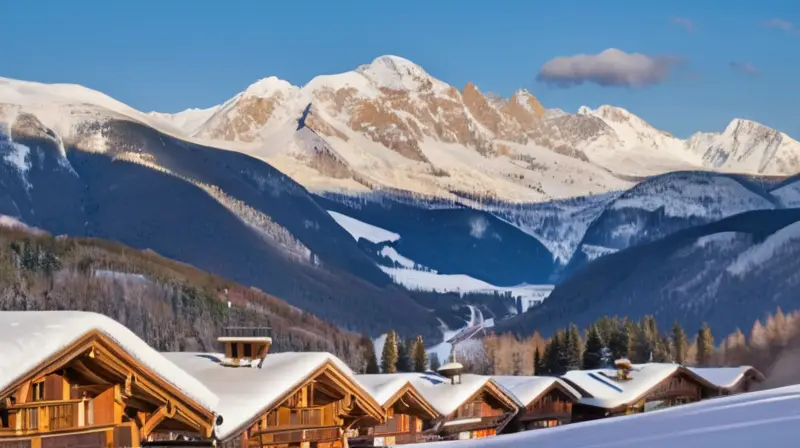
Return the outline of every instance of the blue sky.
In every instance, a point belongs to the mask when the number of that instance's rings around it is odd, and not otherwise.
[[[0,50],[0,76],[47,82],[75,82],[100,90],[139,109],[174,112],[190,107],[206,107],[223,102],[257,79],[273,75],[301,85],[318,74],[348,71],[383,54],[398,54],[423,66],[429,73],[460,88],[470,80],[483,90],[508,95],[522,86],[535,94],[545,106],[574,111],[581,105],[613,104],[627,108],[657,126],[684,138],[696,130],[720,130],[734,117],[754,119],[800,138],[800,88],[800,0],[749,1],[725,0],[650,2],[549,1],[413,0],[394,2],[372,0],[280,2],[266,0],[212,1],[167,0],[105,1],[100,0],[0,1],[4,38]],[[590,82],[566,88],[537,81],[537,74],[546,62],[557,57],[598,53],[609,48],[652,56],[680,57],[682,61],[663,82],[639,87],[600,86]]]

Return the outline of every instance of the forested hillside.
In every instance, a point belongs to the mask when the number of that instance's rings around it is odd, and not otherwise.
[[[274,297],[252,288],[248,288],[185,264],[170,260],[148,250],[135,250],[121,244],[98,239],[57,237],[13,223],[8,227],[9,218],[1,217],[4,225],[0,227],[0,310],[82,310],[98,312],[117,319],[159,351],[218,350],[216,339],[221,328],[227,325],[248,326],[270,326],[273,330],[273,351],[331,351],[357,369],[363,366],[363,349],[369,340],[353,333],[344,332],[329,324]],[[227,310],[227,300],[232,302],[231,310]]]

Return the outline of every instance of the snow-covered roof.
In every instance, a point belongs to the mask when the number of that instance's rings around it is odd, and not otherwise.
[[[750,366],[741,366],[739,367],[709,367],[705,368],[689,367],[689,370],[712,384],[723,389],[727,389],[735,387],[740,380],[749,372],[754,372],[758,378],[763,378],[763,375],[754,368]]]
[[[401,390],[408,385],[419,393],[410,379],[402,375],[382,374],[364,374],[355,376],[357,380],[370,394],[380,405],[385,407],[390,399]]]
[[[679,364],[667,363],[650,363],[633,365],[633,369],[630,373],[630,379],[621,381],[615,380],[617,369],[572,370],[561,377],[592,396],[581,398],[580,402],[589,405],[609,409],[628,404],[634,401],[677,371],[682,368]]]
[[[398,373],[394,374],[383,374],[379,376],[395,378],[410,382],[422,396],[438,412],[442,415],[447,416],[455,411],[470,398],[490,382],[497,386],[499,390],[507,394],[509,399],[513,401],[517,406],[522,406],[512,394],[507,391],[490,377],[472,374],[462,374],[460,383],[452,385],[449,379],[434,373]]]
[[[253,419],[275,405],[289,393],[303,384],[311,374],[327,363],[331,364],[343,375],[352,379],[357,388],[364,388],[355,380],[355,376],[346,364],[332,354],[320,352],[290,353],[276,353],[267,355],[260,367],[225,367],[220,363],[224,358],[224,354],[210,353],[170,352],[163,354],[166,358],[180,366],[199,380],[220,398],[216,409],[223,418],[222,424],[216,427],[217,438],[226,439]],[[363,394],[370,395],[365,389]]]
[[[218,402],[217,396],[196,379],[163,356],[123,325],[106,316],[96,313],[76,311],[6,311],[0,313],[0,389],[1,391],[36,368],[54,357],[69,346],[91,332],[96,331],[106,336],[161,379],[174,386],[207,410],[214,411]]]
[[[576,400],[582,399],[580,393],[564,381],[559,378],[542,376],[492,376],[492,379],[515,397],[522,405],[527,406],[549,388],[557,384],[563,387],[565,391]]]

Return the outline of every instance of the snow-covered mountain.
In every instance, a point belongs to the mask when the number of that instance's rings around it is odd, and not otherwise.
[[[794,178],[766,184],[742,175],[788,177],[800,171],[800,144],[783,133],[737,118],[721,133],[699,133],[684,141],[656,128],[627,110],[615,106],[582,107],[574,114],[547,108],[524,88],[506,98],[482,91],[471,82],[459,89],[439,80],[411,61],[395,56],[382,56],[349,72],[318,76],[302,87],[271,76],[257,81],[221,105],[171,114],[140,112],[102,93],[77,85],[36,83],[0,78],[0,136],[1,212],[54,233],[101,235],[136,246],[171,251],[168,255],[263,288],[307,309],[325,295],[327,317],[355,328],[341,305],[338,281],[350,282],[359,305],[377,295],[434,311],[425,322],[445,321],[449,329],[469,322],[468,307],[478,307],[488,316],[514,315],[547,297],[554,282],[566,281],[580,268],[614,253],[743,212],[799,206],[800,184]],[[178,210],[160,210],[163,204],[180,204],[173,196],[184,189],[199,189],[204,196],[188,202],[191,216],[241,235],[202,240],[194,247],[158,239],[152,228],[174,233]],[[143,228],[122,229],[108,213],[118,208],[110,200],[135,200]],[[278,254],[302,265],[273,283],[253,264],[276,263]],[[383,331],[401,315],[387,314],[360,331]],[[172,186],[169,194],[135,182]],[[132,174],[128,184],[121,188],[115,176]],[[247,252],[249,263],[236,254],[235,247]],[[268,249],[243,240],[268,241]],[[108,182],[118,190],[102,191],[101,183]],[[227,261],[207,255],[219,250]],[[506,292],[526,302],[515,305]],[[493,295],[502,296],[498,303],[486,303]],[[230,213],[238,224],[227,222]]]
[[[460,90],[432,76],[415,63],[397,56],[382,56],[350,72],[318,76],[300,88],[273,76],[260,80],[215,109],[213,114],[191,135],[196,138],[208,140],[263,158],[313,191],[361,192],[382,188],[398,189],[444,198],[457,198],[466,195],[493,198],[517,203],[545,201],[618,190],[632,186],[639,178],[673,171],[702,169],[749,174],[791,175],[800,170],[800,144],[783,133],[737,118],[721,133],[699,133],[684,141],[652,126],[626,109],[607,105],[593,109],[583,106],[573,115],[558,109],[547,109],[529,92],[522,88],[506,99],[494,93],[484,94],[471,82]],[[300,132],[304,127],[314,131],[314,139]]]
[[[655,316],[659,326],[668,327],[677,319],[685,328],[699,328],[703,322],[708,323],[717,335],[726,335],[738,328],[749,329],[755,320],[780,307],[785,311],[799,309],[800,275],[800,209],[768,209],[747,212],[704,225],[690,227],[649,243],[636,245],[593,261],[556,287],[542,305],[500,324],[500,330],[531,334],[535,329],[545,335],[570,323],[585,327],[601,316],[625,315],[635,320],[647,314]]]

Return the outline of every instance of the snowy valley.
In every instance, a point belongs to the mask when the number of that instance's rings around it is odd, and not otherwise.
[[[748,120],[734,119],[722,132],[703,132],[682,140],[652,126],[629,111],[614,106],[582,107],[573,114],[547,108],[524,88],[507,98],[485,93],[471,82],[459,90],[398,56],[382,56],[349,72],[319,76],[300,87],[271,76],[257,81],[221,105],[174,114],[138,111],[97,91],[74,85],[36,83],[0,78],[0,213],[52,233],[107,238],[162,254],[269,292],[344,328],[378,337],[391,329],[446,342],[467,327],[481,325],[527,332],[553,316],[579,319],[602,311],[583,305],[574,279],[611,269],[631,252],[670,237],[750,212],[793,216],[789,208],[800,206],[800,183],[791,177],[800,171],[800,144],[787,135]],[[668,264],[651,273],[678,291],[714,290],[735,271],[689,277],[667,270]],[[666,317],[678,312],[665,297],[656,305],[616,276],[598,296],[621,296],[648,309],[658,305]],[[739,256],[776,230],[761,217],[747,242],[736,246]],[[762,308],[770,311],[796,284],[787,280],[774,285]],[[693,250],[691,260],[701,266],[721,256],[713,250]],[[715,307],[694,307],[690,319],[709,318]],[[724,289],[732,301],[746,301],[743,287]],[[353,317],[347,308],[363,308],[366,318]]]

